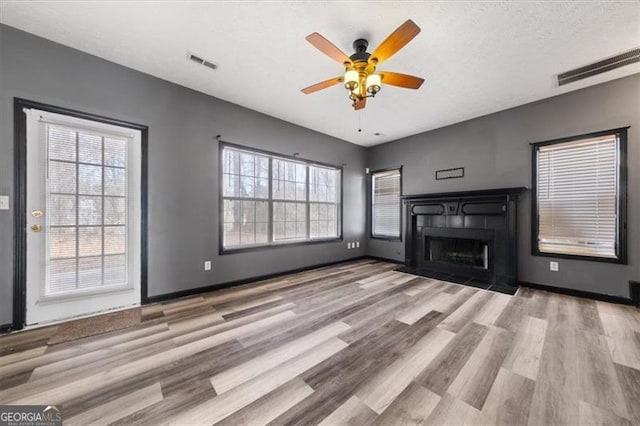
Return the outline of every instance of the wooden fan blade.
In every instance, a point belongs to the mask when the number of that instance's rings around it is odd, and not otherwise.
[[[416,89],[420,88],[425,79],[409,75],[398,73],[385,71],[380,73],[382,79],[381,80],[382,83],[394,86],[411,89]]]
[[[302,92],[306,94],[310,94],[315,92],[332,86],[342,81],[342,77],[334,77],[336,78],[329,79],[315,84],[305,88],[301,89]]]
[[[371,59],[377,60],[378,64],[386,60],[398,51],[413,39],[421,30],[412,20],[407,20],[384,40],[376,49],[371,56]]]
[[[318,33],[314,32],[306,37],[306,40],[310,43],[315,47],[328,56],[338,62],[342,64],[347,63],[351,64],[352,61],[350,59],[345,53],[324,37]]]
[[[366,105],[366,100],[367,98],[365,97],[360,100],[355,102],[354,106],[354,110],[357,110],[364,109]]]

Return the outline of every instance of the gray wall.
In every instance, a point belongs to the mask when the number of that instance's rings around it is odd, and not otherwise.
[[[13,102],[14,96],[149,125],[149,292],[151,296],[366,255],[403,260],[403,244],[367,239],[368,229],[365,225],[366,193],[365,167],[376,169],[404,165],[403,188],[406,194],[530,185],[530,142],[629,125],[629,265],[618,265],[579,261],[560,260],[560,272],[550,273],[547,258],[530,256],[529,194],[520,202],[519,227],[519,266],[520,280],[628,297],[628,279],[640,279],[640,164],[639,107],[640,75],[629,77],[371,148],[365,149],[135,71],[0,24],[0,195],[11,194],[11,211],[0,211],[0,324],[11,323],[13,282]],[[299,152],[301,157],[333,164],[344,164],[344,243],[330,243],[218,256],[218,146],[213,136],[219,134],[229,141],[285,154]],[[434,170],[464,165],[466,177],[460,180],[434,181]],[[361,241],[360,249],[346,250],[346,241]],[[213,260],[213,271],[203,271],[203,260]]]
[[[531,164],[529,143],[630,125],[628,145],[628,247],[629,261],[627,265],[537,257],[530,254],[530,193],[526,193],[519,204],[518,266],[520,280],[530,282],[625,297],[629,297],[628,280],[640,280],[640,74],[628,77],[453,125],[377,146],[368,151],[368,166],[373,170],[403,165],[403,194],[416,194],[520,186],[531,187]],[[402,243],[370,239],[369,244],[369,255],[404,260],[404,248]],[[438,181],[434,179],[435,170],[465,166],[465,178]],[[559,260],[560,272],[549,272],[549,260]]]
[[[11,194],[12,211],[0,211],[0,325],[12,321],[13,260],[13,98],[18,97],[143,124],[149,126],[149,292],[151,296],[361,256],[366,253],[365,228],[365,180],[364,173],[366,153],[364,148],[228,103],[6,26],[0,26],[0,195]],[[327,243],[218,256],[218,146],[214,136],[220,133],[225,140],[283,154],[301,153],[299,157],[339,165],[344,163],[344,243]],[[346,241],[361,241],[360,249],[346,250]],[[203,260],[213,260],[213,270],[207,273],[203,270]]]

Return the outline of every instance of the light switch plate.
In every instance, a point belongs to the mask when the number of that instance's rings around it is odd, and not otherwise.
[[[0,210],[9,210],[9,196],[7,195],[0,195]]]
[[[211,270],[211,261],[205,261],[204,264],[204,270],[207,271]]]

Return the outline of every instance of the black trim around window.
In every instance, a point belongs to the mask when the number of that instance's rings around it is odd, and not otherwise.
[[[628,173],[627,158],[627,130],[630,126],[567,137],[541,142],[531,143],[531,171],[532,175],[531,208],[531,255],[565,259],[582,260],[621,264],[627,264],[627,190],[628,186],[627,177]],[[538,247],[539,220],[537,194],[537,152],[540,147],[602,136],[616,134],[619,138],[618,191],[616,195],[618,201],[616,243],[616,258],[549,253],[540,251]]]
[[[218,225],[218,231],[219,255],[242,253],[280,248],[312,245],[326,243],[339,242],[343,242],[343,224],[344,192],[343,184],[344,178],[344,171],[342,166],[337,166],[332,164],[301,158],[296,155],[286,155],[244,145],[233,143],[218,139],[218,201],[219,205],[218,212],[219,216]],[[229,248],[224,248],[224,182],[223,151],[226,147],[266,156],[305,163],[309,166],[316,165],[335,169],[340,171],[340,179],[339,183],[340,191],[339,207],[338,211],[339,215],[338,237],[321,238],[278,242],[272,242],[247,246],[241,246]],[[272,171],[270,169],[269,188],[269,197],[263,201],[269,201],[269,226],[271,235],[273,211],[272,213],[273,200],[271,194],[271,175]],[[307,175],[307,192],[308,194],[309,182]]]
[[[373,233],[373,176],[376,174],[398,170],[400,174],[400,192],[399,197],[402,197],[403,193],[403,166],[398,167],[374,170],[370,172],[368,189],[369,187],[369,198],[368,202],[369,220],[369,235],[371,239],[376,239],[390,241],[402,241],[403,218],[402,211],[402,200],[399,201],[400,206],[399,207],[399,236],[397,237],[378,235]]]
[[[148,303],[148,205],[148,126],[70,109],[14,97],[14,229],[14,272],[13,321],[12,328],[16,330],[24,328],[26,320],[26,273],[27,269],[26,258],[26,205],[27,187],[26,176],[27,158],[26,154],[27,140],[27,118],[23,112],[23,108],[32,108],[40,110],[103,123],[115,125],[141,131],[141,220],[140,224],[141,240],[140,265],[141,303]]]

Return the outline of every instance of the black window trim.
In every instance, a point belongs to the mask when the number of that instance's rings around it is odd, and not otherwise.
[[[218,145],[218,212],[219,216],[218,225],[218,231],[219,255],[233,254],[289,247],[313,245],[319,244],[341,242],[343,241],[343,230],[344,196],[343,191],[344,171],[342,165],[338,166],[333,164],[302,158],[296,155],[287,155],[235,143],[219,140]],[[271,162],[273,157],[305,163],[308,166],[323,166],[341,171],[339,185],[340,189],[339,210],[339,218],[338,237],[320,238],[305,240],[271,242],[247,246],[242,246],[230,248],[225,248],[223,243],[224,235],[224,196],[223,191],[224,171],[222,162],[223,160],[223,151],[226,147],[245,151],[249,153],[261,154],[269,157],[269,164],[271,170]],[[273,211],[272,184],[270,169],[269,187],[269,196],[266,201],[269,201],[269,229],[271,234]],[[309,187],[309,180],[307,175],[307,192]],[[265,201],[263,198],[259,201]]]
[[[373,178],[375,174],[399,170],[400,176],[400,192],[399,197],[403,197],[403,167],[401,164],[400,166],[374,170],[370,171],[369,184],[369,191],[370,197],[368,201],[369,219],[369,233],[370,239],[374,239],[397,242],[402,240],[403,221],[402,206],[403,205],[402,200],[400,200],[399,213],[400,220],[399,221],[399,236],[397,237],[373,234],[373,199],[374,195],[373,190]]]
[[[536,256],[558,258],[620,264],[627,264],[627,189],[628,185],[627,178],[628,174],[627,153],[627,130],[630,126],[561,138],[541,142],[531,143],[531,215],[531,255]],[[619,141],[618,193],[617,191],[618,209],[617,214],[618,220],[616,236],[616,258],[609,258],[593,256],[576,255],[541,252],[538,247],[539,218],[537,196],[537,152],[540,147],[608,135],[617,133]]]

